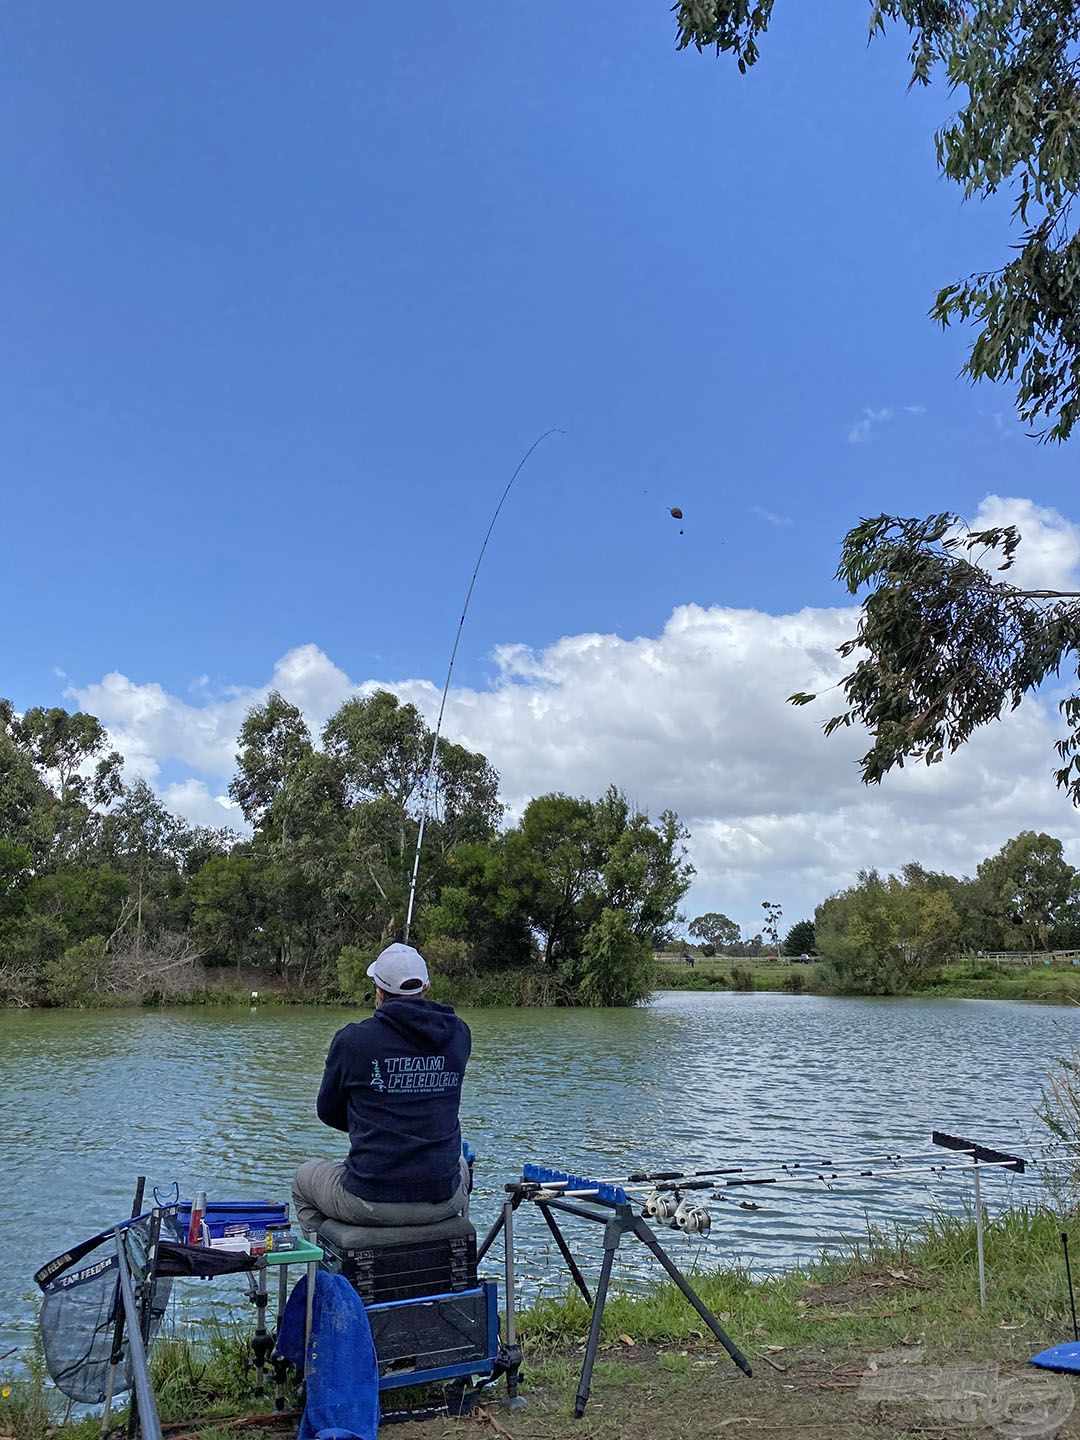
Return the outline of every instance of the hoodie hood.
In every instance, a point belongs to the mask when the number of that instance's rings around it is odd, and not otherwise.
[[[442,1052],[456,1032],[460,1023],[452,1007],[438,1002],[408,998],[388,997],[375,1013],[374,1020],[387,1025],[408,1043],[422,1053],[434,1054]]]

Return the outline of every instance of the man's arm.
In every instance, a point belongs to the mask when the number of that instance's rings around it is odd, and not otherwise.
[[[330,1046],[316,1105],[318,1118],[329,1127],[342,1131],[348,1132],[348,1096],[342,1038],[345,1031],[339,1031]]]

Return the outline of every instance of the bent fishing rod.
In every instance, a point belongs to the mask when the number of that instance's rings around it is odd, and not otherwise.
[[[444,713],[461,637],[480,567],[497,520],[505,502],[518,476],[535,450],[551,435],[564,433],[557,427],[552,427],[539,436],[523,455],[503,491],[486,530],[470,580],[454,639],[437,717],[430,755],[423,783],[420,820],[409,889],[407,909],[403,932],[403,943],[408,943],[414,911],[418,874],[425,831],[430,812],[435,771]]]

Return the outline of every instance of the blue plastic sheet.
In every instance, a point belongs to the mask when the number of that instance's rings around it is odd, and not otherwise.
[[[1080,1341],[1073,1341],[1054,1346],[1033,1357],[1029,1363],[1044,1369],[1067,1373],[1080,1373]]]

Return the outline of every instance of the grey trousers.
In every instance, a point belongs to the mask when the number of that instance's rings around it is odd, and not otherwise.
[[[468,1185],[469,1175],[467,1162],[461,1158],[461,1184],[449,1199],[440,1203],[370,1202],[359,1198],[344,1188],[341,1180],[346,1167],[341,1163],[327,1160],[309,1160],[296,1170],[292,1185],[294,1217],[305,1235],[314,1235],[325,1219],[333,1219],[354,1226],[399,1226],[433,1224],[457,1215],[467,1214],[469,1197]]]

